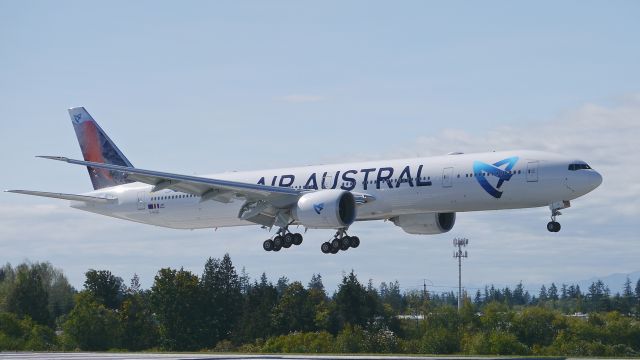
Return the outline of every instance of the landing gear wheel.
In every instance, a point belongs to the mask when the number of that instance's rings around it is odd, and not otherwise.
[[[321,251],[325,254],[327,254],[331,252],[332,251],[332,247],[330,243],[328,242],[324,242],[321,246]]]
[[[351,241],[350,242],[350,237],[346,236],[342,238],[340,242],[340,249],[343,251],[345,251],[349,249]]]
[[[332,253],[330,254],[336,254],[341,250],[338,248],[332,248],[330,252]]]
[[[293,244],[297,246],[298,245],[300,245],[303,241],[303,236],[301,234],[297,233],[293,234]]]
[[[293,234],[289,233],[288,233],[283,236],[282,235],[283,241],[283,242],[282,246],[285,248],[290,248],[293,243]]]
[[[357,248],[360,244],[360,240],[357,236],[354,236],[350,237],[350,243],[351,241],[350,247],[353,248]]]
[[[547,228],[549,232],[559,232],[561,228],[560,222],[552,221],[547,224]]]
[[[278,248],[278,249],[282,248],[283,244],[283,240],[282,236],[278,235],[273,239],[274,247],[274,248]]]
[[[336,238],[332,240],[331,244],[332,250],[336,250],[336,252],[340,249],[341,245],[341,243],[339,239]]]
[[[263,249],[266,251],[272,251],[274,248],[274,242],[271,240],[269,239],[263,242]]]

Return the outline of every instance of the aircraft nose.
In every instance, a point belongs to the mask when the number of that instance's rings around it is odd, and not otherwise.
[[[593,171],[591,178],[591,184],[593,188],[594,189],[601,185],[603,178],[601,174],[596,171]]]

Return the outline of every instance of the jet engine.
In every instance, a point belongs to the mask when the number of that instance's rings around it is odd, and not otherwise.
[[[401,227],[406,233],[413,234],[422,234],[427,235],[445,233],[451,230],[455,223],[456,215],[455,211],[450,213],[429,213],[405,215],[400,215],[390,219],[395,225]]]
[[[301,224],[309,228],[326,229],[335,229],[347,227],[353,223],[356,217],[356,205],[354,197],[350,192],[342,190],[333,189],[331,190],[322,190],[306,194],[300,197],[296,205],[292,210],[292,215],[295,220]]]

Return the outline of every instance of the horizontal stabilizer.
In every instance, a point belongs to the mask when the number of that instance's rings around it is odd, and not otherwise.
[[[118,200],[115,198],[107,198],[91,196],[72,194],[59,193],[24,190],[6,190],[5,192],[38,196],[45,197],[61,199],[73,201],[78,201],[90,203],[112,203]]]

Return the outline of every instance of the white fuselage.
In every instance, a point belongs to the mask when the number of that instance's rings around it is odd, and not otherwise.
[[[572,200],[594,190],[603,180],[595,170],[569,171],[569,164],[585,162],[552,153],[522,150],[515,151],[449,155],[434,157],[363,162],[217,174],[206,177],[224,180],[314,190],[337,188],[372,196],[375,200],[357,206],[357,221],[387,219],[400,215],[439,212],[460,212],[538,207],[561,201]],[[117,201],[110,204],[71,202],[74,208],[142,223],[173,228],[189,229],[249,225],[256,224],[238,219],[238,212],[244,201],[237,199],[224,203],[213,200],[201,202],[198,196],[167,190],[152,192],[152,186],[141,183],[132,183],[90,192],[86,195],[105,197],[116,197]],[[510,169],[500,162],[506,159],[515,159]]]

